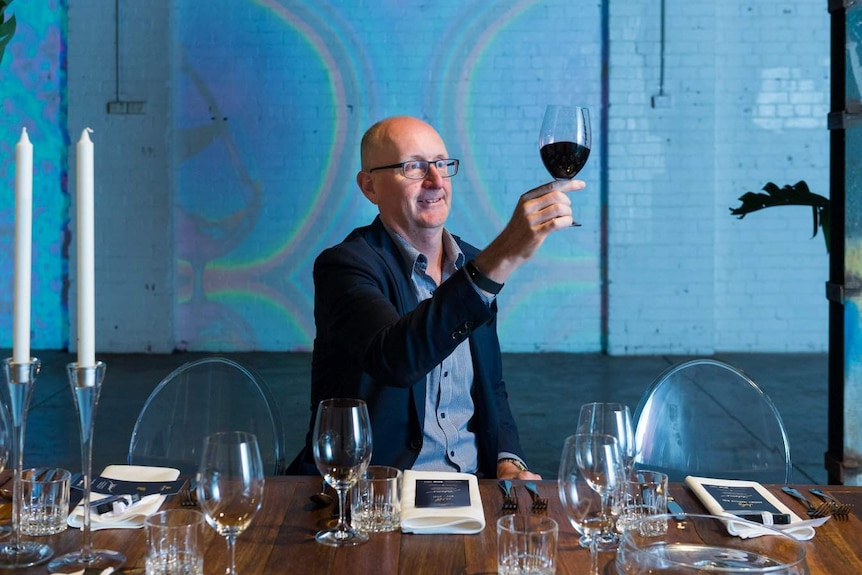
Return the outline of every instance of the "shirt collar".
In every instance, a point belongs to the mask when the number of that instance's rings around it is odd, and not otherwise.
[[[426,271],[428,263],[428,258],[397,233],[380,220],[384,228],[397,246],[402,257],[409,267],[414,270],[420,270],[424,273]],[[456,270],[462,268],[466,258],[452,235],[444,227],[443,232],[444,266],[444,278],[448,277]]]

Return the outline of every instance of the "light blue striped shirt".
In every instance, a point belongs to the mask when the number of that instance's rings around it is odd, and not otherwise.
[[[413,468],[418,470],[453,471],[475,473],[478,468],[478,448],[475,434],[467,428],[474,411],[474,403],[471,394],[474,374],[469,340],[464,340],[452,353],[426,375],[425,416],[423,426],[423,444]],[[432,277],[427,274],[428,258],[394,232],[386,228],[406,260],[411,266],[411,280],[419,301],[430,298],[438,286]],[[444,229],[443,236],[444,258],[442,276],[443,282],[465,264],[465,257],[452,236]]]

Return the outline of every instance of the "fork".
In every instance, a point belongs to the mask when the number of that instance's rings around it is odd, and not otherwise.
[[[815,518],[826,517],[832,513],[832,507],[827,501],[818,506],[816,506],[800,492],[794,488],[787,486],[781,487],[782,491],[792,496],[806,505],[808,516]]]
[[[548,507],[548,499],[540,496],[536,485],[531,482],[526,482],[525,486],[532,500],[531,513],[542,513],[546,511]]]
[[[832,515],[837,517],[840,519],[845,519],[853,509],[853,505],[851,504],[842,503],[832,496],[815,487],[808,490],[813,494],[821,498],[830,504]]]
[[[504,511],[513,512],[518,510],[518,503],[517,498],[514,494],[514,486],[510,480],[502,480],[497,482],[504,494],[502,509]]]
[[[194,480],[190,480],[187,484],[186,488],[180,492],[181,498],[181,507],[195,507],[197,504],[197,498],[194,492],[196,488],[196,483]]]

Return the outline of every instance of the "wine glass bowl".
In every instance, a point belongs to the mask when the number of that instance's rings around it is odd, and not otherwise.
[[[583,441],[589,436],[576,434],[565,439],[558,476],[558,492],[560,500],[569,522],[582,537],[585,546],[589,546],[591,537],[600,532],[605,521],[602,511],[600,494],[591,487],[584,475],[582,467],[579,462],[581,457],[578,451],[585,448]]]
[[[345,519],[346,497],[348,491],[364,472],[370,462],[372,454],[372,442],[371,425],[366,403],[360,399],[336,398],[321,401],[318,406],[313,433],[313,453],[316,466],[324,479],[337,492],[339,517],[335,527],[320,531],[315,538],[321,544],[332,546],[352,546],[360,544],[368,540],[368,535],[353,528]]]
[[[634,436],[634,426],[629,406],[620,403],[610,402],[593,402],[582,405],[580,409],[577,429],[578,433],[606,434],[614,437],[617,441],[627,476],[631,475],[634,465],[636,453],[636,446]]]
[[[235,575],[235,543],[238,536],[246,530],[262,505],[265,483],[262,459],[256,437],[250,433],[237,431],[215,433],[205,438],[200,466],[196,477],[198,503],[203,511],[207,522],[220,535],[226,538],[229,552],[229,564],[225,575]]]
[[[540,155],[545,167],[552,177],[558,180],[572,179],[578,174],[588,160],[591,148],[591,133],[589,111],[587,107],[550,105],[546,107],[539,138]]]

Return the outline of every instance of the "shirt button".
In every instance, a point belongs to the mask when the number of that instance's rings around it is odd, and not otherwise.
[[[446,414],[445,413],[441,413],[441,419],[445,419],[446,418]]]
[[[449,373],[448,371],[444,371],[443,375],[444,377],[448,377]]]
[[[450,456],[454,457],[455,455],[455,451],[453,450],[451,451],[450,452]]]

